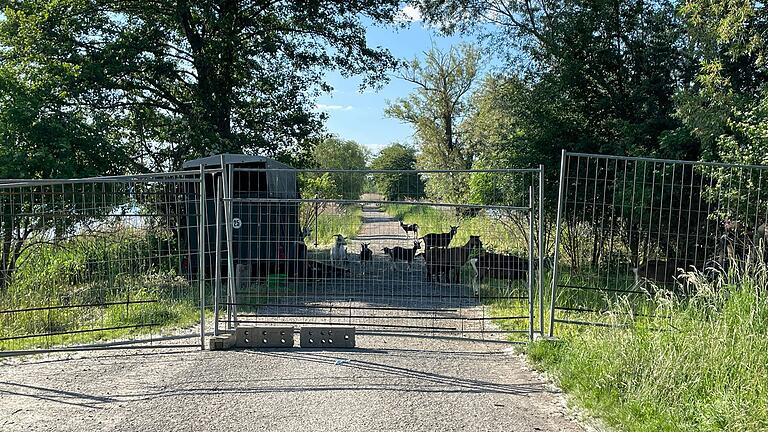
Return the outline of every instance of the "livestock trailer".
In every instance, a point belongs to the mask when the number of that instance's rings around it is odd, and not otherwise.
[[[188,161],[183,164],[183,169],[199,171],[201,166],[213,171],[205,176],[206,214],[205,247],[206,277],[212,277],[215,267],[216,233],[216,208],[218,203],[220,213],[221,267],[222,275],[227,275],[227,223],[231,224],[232,239],[231,244],[234,266],[246,264],[251,275],[264,277],[270,274],[287,274],[291,276],[304,273],[306,252],[299,220],[300,195],[298,187],[296,170],[290,166],[262,156],[234,154],[223,154]],[[192,201],[187,199],[186,226],[194,227],[200,205]],[[190,245],[189,250],[194,254],[198,249],[198,233],[188,232],[185,236]],[[225,197],[231,197],[231,214],[228,221],[224,210]],[[197,259],[188,259],[186,265],[190,272],[197,273]],[[230,190],[226,193],[223,188],[228,184]],[[230,176],[227,183],[221,176]],[[189,184],[195,188],[199,185]]]

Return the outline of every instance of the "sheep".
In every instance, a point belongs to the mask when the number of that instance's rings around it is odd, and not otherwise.
[[[364,274],[365,270],[365,263],[373,259],[373,253],[369,247],[371,243],[361,243],[360,259],[361,267]]]
[[[426,276],[428,281],[432,281],[435,275],[446,273],[450,282],[453,278],[454,274],[468,261],[472,252],[478,250],[483,246],[479,236],[470,236],[468,242],[464,245],[460,247],[448,248],[433,248],[427,251],[423,254],[426,265]]]
[[[331,264],[334,265],[338,263],[346,262],[348,259],[346,248],[346,240],[342,234],[335,234],[335,243],[331,250]]]
[[[424,236],[420,238],[424,243],[424,247],[425,251],[429,250],[433,248],[447,248],[450,244],[453,238],[457,232],[459,226],[451,226],[450,232],[446,233],[431,233]]]
[[[393,248],[384,247],[382,250],[383,252],[391,257],[393,263],[397,261],[406,261],[410,267],[411,263],[412,263],[418,249],[420,249],[420,244],[417,240],[413,242],[413,247],[410,249],[397,246]]]
[[[418,236],[419,225],[415,223],[411,224],[404,224],[402,220],[398,222],[400,223],[400,227],[405,231],[407,237],[410,238],[409,234],[410,232],[414,232],[416,237],[417,236]]]

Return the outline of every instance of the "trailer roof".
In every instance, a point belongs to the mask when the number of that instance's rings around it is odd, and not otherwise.
[[[234,164],[235,165],[241,164],[264,163],[266,168],[277,168],[292,169],[292,167],[272,159],[258,155],[232,154],[220,154],[192,160],[184,162],[183,167],[185,169],[194,168],[202,166],[213,167],[220,167],[223,158],[223,163],[226,165]]]

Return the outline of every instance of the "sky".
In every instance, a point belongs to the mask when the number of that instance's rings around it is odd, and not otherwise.
[[[366,89],[362,94],[359,90],[360,78],[344,78],[336,73],[329,73],[325,78],[334,88],[334,93],[320,97],[317,101],[316,109],[326,112],[329,116],[326,124],[328,131],[345,139],[351,139],[369,148],[374,154],[387,145],[394,142],[409,143],[414,130],[408,125],[384,116],[384,110],[387,100],[393,101],[398,98],[405,96],[413,90],[413,85],[392,76],[390,82],[377,91]],[[386,48],[398,59],[423,58],[424,52],[428,51],[433,45],[443,50],[471,39],[459,36],[445,37],[435,30],[423,25],[417,12],[407,5],[403,12],[411,18],[410,25],[404,29],[368,27],[368,46],[380,46]]]

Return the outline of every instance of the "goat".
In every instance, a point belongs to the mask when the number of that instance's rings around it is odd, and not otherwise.
[[[405,231],[407,238],[410,238],[409,235],[410,232],[414,232],[416,237],[417,236],[418,236],[419,225],[415,223],[411,224],[404,224],[402,220],[398,222],[400,223],[400,227]]]
[[[450,283],[455,273],[469,260],[471,254],[474,250],[478,250],[483,246],[479,236],[470,236],[468,242],[464,245],[460,247],[448,248],[433,248],[427,251],[423,254],[426,265],[426,275],[428,281],[432,281],[435,275],[447,274]]]
[[[349,269],[319,262],[320,261],[309,260],[307,263],[307,267],[311,276],[316,279],[336,278],[351,277],[351,272]]]
[[[488,278],[511,281],[527,279],[529,268],[529,260],[512,255],[506,255],[489,252],[481,252],[478,257],[470,260],[470,262],[480,283]],[[534,268],[536,268],[536,262],[534,262]]]
[[[331,249],[331,264],[335,265],[340,262],[344,262],[348,260],[347,252],[345,247],[346,243],[346,239],[340,234],[336,234],[335,237],[336,238],[334,246]]]
[[[369,247],[371,243],[361,243],[360,259],[361,267],[364,274],[365,270],[365,263],[373,259],[373,253]]]
[[[424,236],[420,238],[424,243],[425,251],[435,248],[447,248],[450,244],[453,238],[457,232],[459,226],[451,226],[450,232],[446,233],[431,233]]]
[[[392,262],[401,261],[406,261],[410,267],[416,254],[416,250],[420,249],[420,244],[417,240],[413,242],[413,247],[409,249],[398,246],[391,248],[385,247],[381,250],[386,254],[392,258]]]

